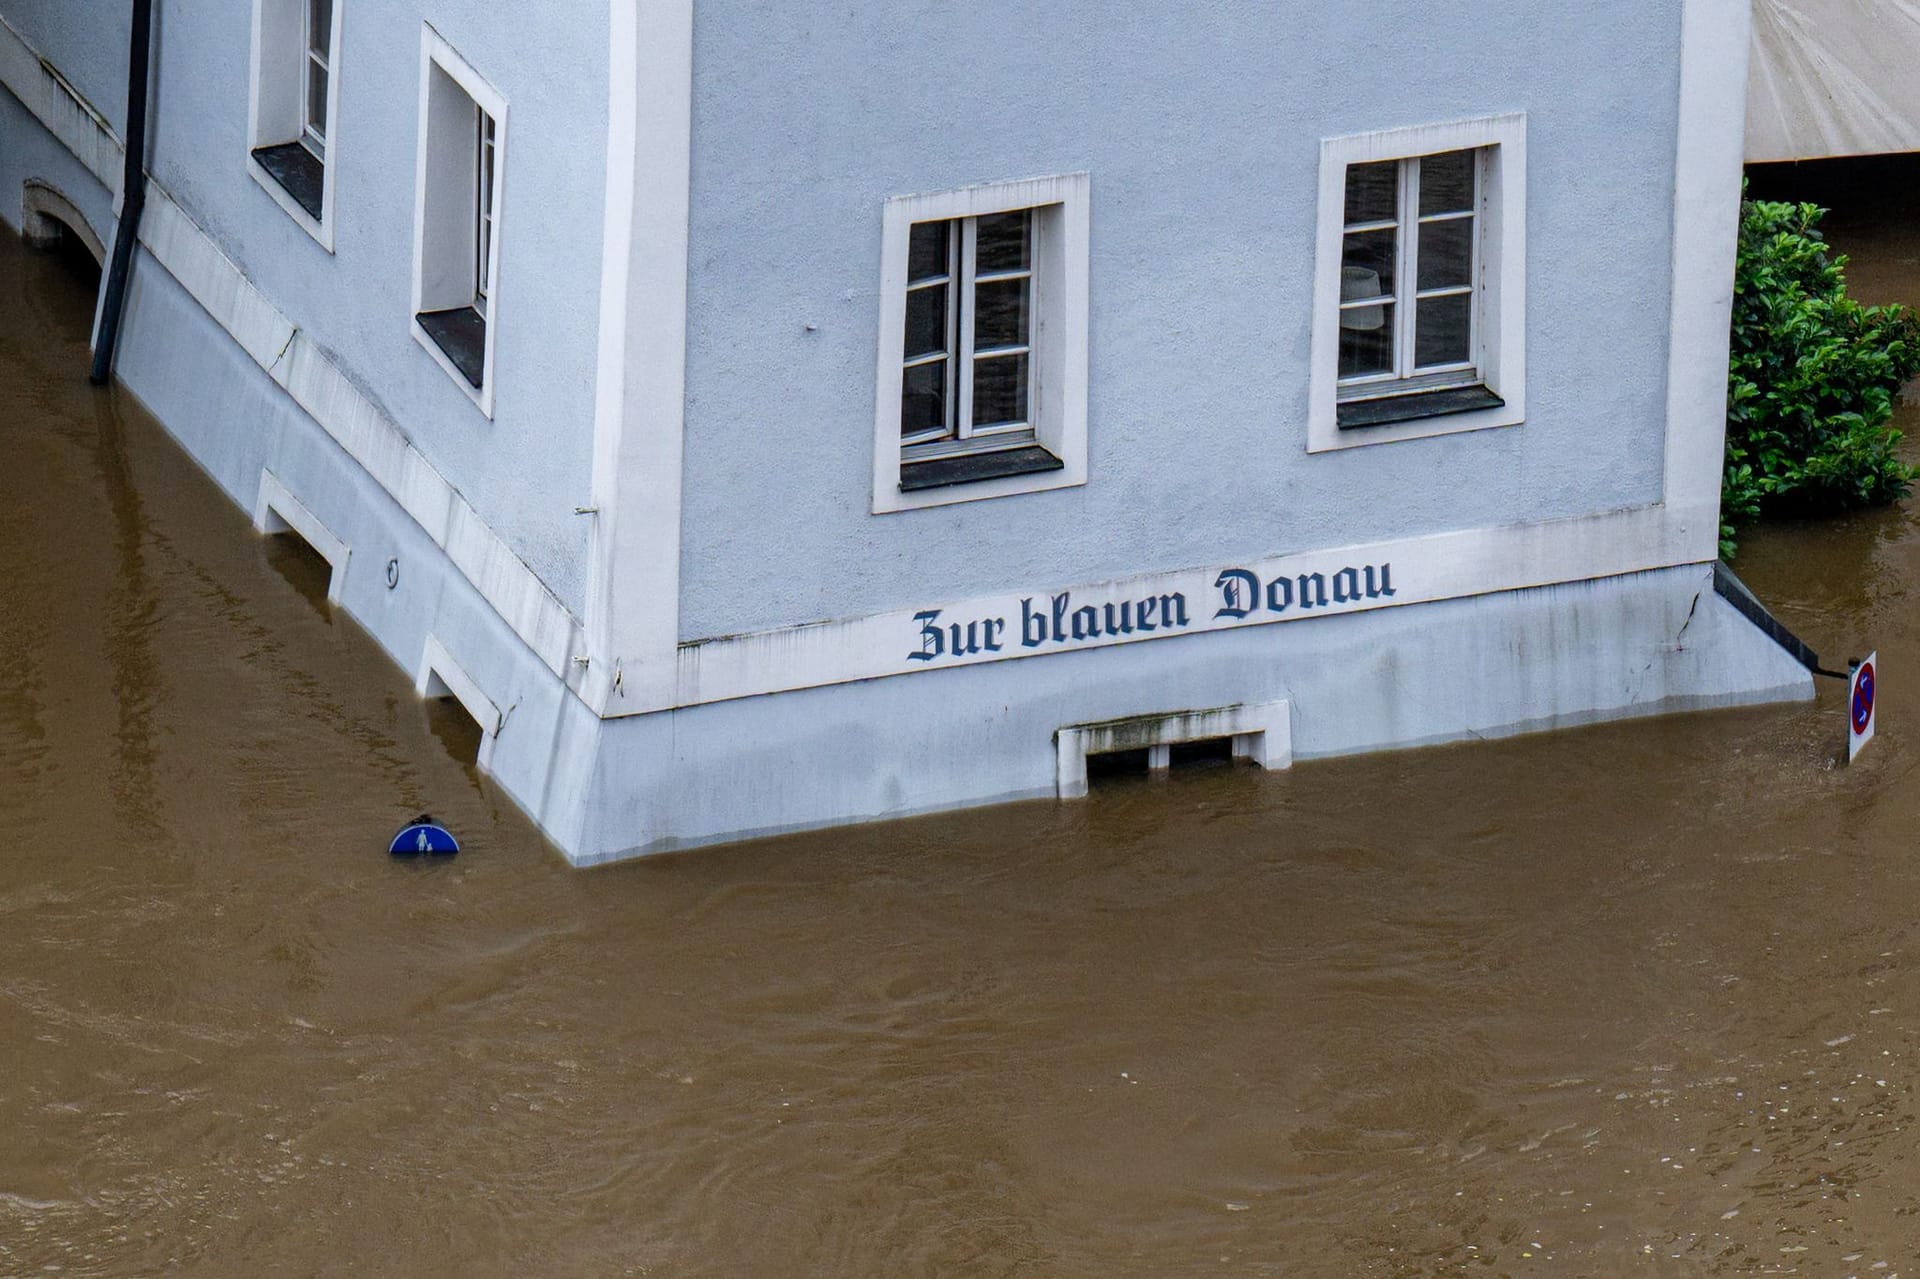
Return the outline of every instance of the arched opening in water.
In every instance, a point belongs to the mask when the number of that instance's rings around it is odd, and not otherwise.
[[[74,203],[50,183],[29,179],[24,185],[22,203],[24,237],[30,248],[55,256],[73,274],[97,293],[105,257],[104,244]]]

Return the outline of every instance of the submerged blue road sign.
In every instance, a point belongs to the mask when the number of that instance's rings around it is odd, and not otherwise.
[[[457,840],[447,829],[434,822],[430,815],[423,815],[395,834],[388,851],[392,856],[456,855],[460,850]]]
[[[1874,736],[1876,727],[1877,653],[1871,654],[1854,669],[1850,683],[1848,759],[1850,763]]]

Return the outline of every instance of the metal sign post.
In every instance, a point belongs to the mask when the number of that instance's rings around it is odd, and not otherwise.
[[[1850,764],[1874,737],[1876,725],[1877,657],[1876,651],[1854,666],[1851,674],[1848,704],[1849,720],[1848,759]]]

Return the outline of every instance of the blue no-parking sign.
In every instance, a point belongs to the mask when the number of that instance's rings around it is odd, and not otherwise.
[[[1851,678],[1848,704],[1849,716],[1848,758],[1850,763],[1874,736],[1876,726],[1877,652],[1871,654],[1854,668]]]

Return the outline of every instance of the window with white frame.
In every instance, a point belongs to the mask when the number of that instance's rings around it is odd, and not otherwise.
[[[883,254],[882,358],[876,414],[875,511],[883,512],[1084,483],[1085,421],[1087,182],[1083,174],[894,199],[887,205]]]
[[[341,13],[336,0],[255,0],[251,89],[250,171],[286,211],[327,247],[331,249],[331,162],[337,112],[337,71]]]
[[[1511,116],[1331,140],[1324,145],[1309,441],[1313,450],[1522,421],[1524,335],[1524,120]]]
[[[498,293],[500,202],[504,155],[505,101],[430,29],[424,32],[421,77],[421,127],[416,184],[416,253],[412,330],[417,340],[490,415],[492,399],[491,365]]]

